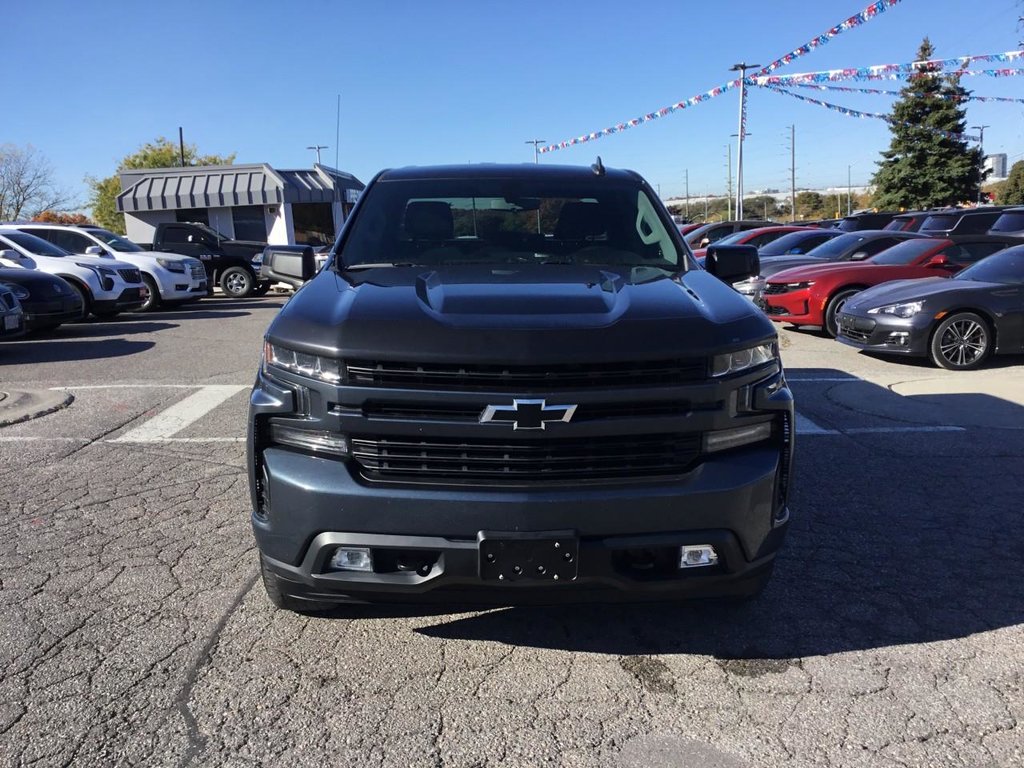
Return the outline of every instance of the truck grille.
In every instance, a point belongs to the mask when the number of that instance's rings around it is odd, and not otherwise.
[[[707,361],[702,359],[645,362],[573,364],[537,366],[426,364],[347,360],[348,384],[355,386],[410,388],[438,388],[450,390],[473,390],[508,391],[520,393],[536,390],[575,389],[597,387],[630,387],[663,386],[704,379],[707,374]]]
[[[405,404],[369,401],[360,408],[350,409],[338,404],[330,404],[331,413],[342,414],[353,412],[369,418],[391,420],[478,422],[486,406],[459,405],[442,403]],[[608,419],[637,418],[660,418],[683,417],[693,410],[716,410],[722,407],[722,402],[714,402],[694,404],[678,399],[664,401],[579,404],[573,416],[573,423]]]
[[[117,270],[122,279],[127,283],[141,283],[141,274],[139,269],[122,268]]]
[[[570,480],[609,480],[642,476],[679,474],[687,470],[699,454],[701,439],[699,435],[668,435],[598,437],[586,439],[530,440],[512,442],[450,439],[425,440],[384,437],[352,437],[351,453],[369,479],[422,480],[426,478],[470,482],[475,480],[516,482]]]
[[[201,280],[206,278],[206,272],[204,266],[200,263],[190,263],[191,277],[194,279],[199,279]]]

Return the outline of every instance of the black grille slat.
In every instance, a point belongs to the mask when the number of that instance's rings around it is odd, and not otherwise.
[[[603,363],[572,365],[528,366],[420,364],[346,360],[348,383],[357,386],[392,387],[435,387],[460,390],[485,388],[521,392],[531,389],[586,388],[597,386],[654,386],[701,380],[707,376],[707,365],[704,359],[627,363]]]
[[[128,283],[137,283],[141,282],[141,275],[140,270],[124,268],[122,269],[118,269],[117,271],[123,280]]]
[[[618,477],[675,474],[685,471],[699,453],[700,437],[696,435],[656,435],[640,437],[544,440],[531,440],[507,443],[478,440],[427,440],[357,437],[351,439],[352,456],[371,477],[378,476],[384,479],[409,476],[455,479],[462,477],[527,480],[532,478],[546,480],[565,478],[612,479]]]
[[[795,290],[782,283],[768,283],[764,290],[764,295],[775,295],[788,293],[792,290]]]
[[[720,402],[694,404],[678,401],[655,401],[643,403],[628,402],[624,403],[580,404],[573,416],[573,422],[609,419],[667,417],[683,417],[692,410],[707,410],[722,407]],[[361,410],[367,418],[425,421],[450,421],[477,422],[485,406],[471,406],[379,403],[369,402]]]

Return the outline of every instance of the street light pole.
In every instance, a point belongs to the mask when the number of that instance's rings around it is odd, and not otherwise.
[[[851,199],[852,195],[851,174],[851,168],[852,166],[848,164],[848,189],[847,212],[847,216],[851,215],[852,211],[852,203]]]
[[[740,221],[743,217],[743,145],[745,133],[745,115],[746,101],[745,74],[747,70],[759,67],[761,65],[742,62],[731,67],[729,71],[738,71],[740,75],[740,94],[737,165],[736,176],[736,219]]]
[[[690,216],[690,198],[689,194],[688,173],[688,168],[685,171],[685,180],[686,212],[686,216],[688,223]]]
[[[726,145],[728,158],[727,163],[728,172],[727,179],[727,220],[732,220],[732,196],[733,192],[732,179],[732,162],[731,143]]]
[[[984,131],[990,125],[979,125],[970,127],[979,131],[979,148],[981,156],[982,166],[984,165],[985,156],[984,151]],[[981,179],[979,179],[978,202],[980,204],[982,200]]]
[[[307,147],[307,149],[315,151],[317,156],[317,160],[316,161],[317,165],[321,164],[321,150],[323,149],[330,148],[326,145],[312,145]]]
[[[790,126],[791,130],[791,207],[791,219],[794,224],[797,220],[795,182],[795,124]]]
[[[524,143],[533,145],[534,149],[535,160],[535,164],[539,164],[539,146],[545,143],[546,140],[540,139],[526,140]]]

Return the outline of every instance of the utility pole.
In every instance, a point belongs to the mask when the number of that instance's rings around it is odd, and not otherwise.
[[[726,145],[728,158],[727,163],[727,220],[732,220],[732,198],[733,194],[732,177],[732,165],[731,142]]]
[[[746,100],[745,77],[746,70],[757,68],[761,65],[742,62],[731,67],[729,71],[738,71],[740,75],[740,92],[738,142],[736,181],[736,220],[742,220],[743,216],[743,144],[745,136],[745,120]]]
[[[795,124],[790,126],[791,156],[791,219],[794,224],[797,220],[796,201],[795,178]]]
[[[317,165],[321,164],[321,150],[323,149],[330,148],[326,145],[312,145],[307,147],[307,149],[315,151],[317,156],[317,160],[316,161]]]
[[[688,168],[685,171],[685,190],[686,204],[685,213],[688,223],[690,218],[690,202],[688,176]]]
[[[659,199],[661,199],[661,192],[660,183],[658,184],[656,184],[656,188]]]
[[[851,168],[852,166],[848,164],[848,188],[847,211],[847,216],[851,215],[852,211],[852,196],[851,173]]]
[[[985,156],[984,151],[984,132],[986,128],[991,127],[988,125],[971,126],[971,128],[979,131],[979,148],[981,156],[982,165],[984,165]],[[981,184],[979,179],[978,203],[980,204],[982,200]]]
[[[183,128],[179,126],[179,146],[181,167],[185,167],[185,157],[183,137]]]
[[[535,164],[539,164],[539,146],[545,143],[546,140],[540,139],[526,140],[524,143],[528,144],[532,144],[534,148]]]

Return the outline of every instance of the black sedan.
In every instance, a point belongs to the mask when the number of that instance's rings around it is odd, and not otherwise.
[[[63,323],[82,319],[84,309],[80,295],[75,291],[61,278],[34,269],[0,268],[0,283],[4,283],[12,287],[24,310],[26,328],[28,332],[55,328]]]
[[[980,366],[990,354],[1024,354],[1024,245],[1012,247],[985,258],[951,278],[932,278],[889,282],[864,291],[847,301],[838,315],[838,340],[863,350],[930,357],[937,366],[953,370],[967,370]]]

